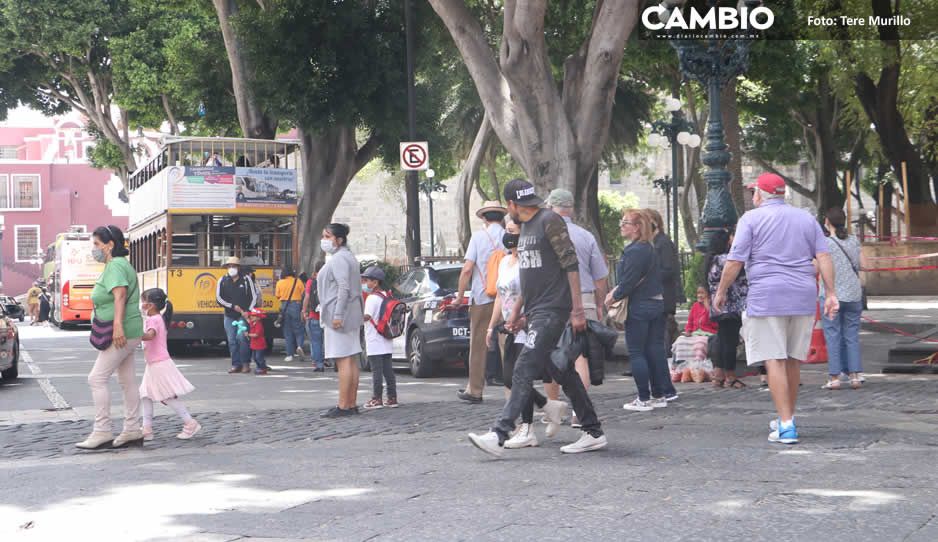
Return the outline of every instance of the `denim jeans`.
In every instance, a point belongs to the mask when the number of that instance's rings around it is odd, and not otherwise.
[[[242,365],[249,364],[251,359],[251,351],[249,345],[249,338],[244,334],[239,334],[238,329],[233,323],[240,319],[235,319],[225,316],[224,319],[224,327],[226,334],[226,338],[232,363],[232,367],[241,367]]]
[[[297,301],[286,302],[283,312],[282,328],[286,346],[286,356],[293,356],[298,348],[303,348],[305,341],[305,331],[301,317],[301,306]]]
[[[675,393],[671,383],[664,345],[664,337],[666,324],[663,309],[663,301],[648,299],[630,302],[628,317],[626,323],[626,339],[632,373],[637,387],[640,400],[647,401],[652,397],[660,398]]]
[[[550,354],[556,347],[569,318],[569,313],[539,312],[526,315],[528,340],[515,363],[511,381],[511,392],[500,416],[492,430],[499,434],[500,441],[504,442],[515,426],[515,421],[532,399],[533,389],[533,381],[543,375],[546,366],[553,380],[561,385],[566,395],[570,400],[585,432],[597,437],[603,434],[598,417],[580,378],[571,364],[568,370],[561,372],[550,360]],[[663,336],[660,340],[663,347]]]
[[[387,397],[396,399],[397,395],[396,384],[396,377],[393,371],[391,354],[386,354],[375,356],[368,356],[368,358],[372,372],[373,386],[373,397],[378,399],[382,398],[383,388],[383,380],[387,382]]]
[[[829,372],[830,376],[836,376],[842,373],[856,373],[862,371],[859,335],[862,311],[862,301],[854,302],[840,302],[840,310],[831,320],[825,315],[821,319],[828,354]]]
[[[310,355],[316,368],[324,368],[324,335],[323,330],[320,324],[320,320],[308,319],[306,324],[310,345]]]
[[[251,350],[252,358],[255,364],[255,369],[268,369],[265,360],[265,355],[266,353],[264,349],[257,350]]]

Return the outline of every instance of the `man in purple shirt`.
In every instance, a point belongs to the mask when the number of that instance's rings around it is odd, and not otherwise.
[[[807,358],[816,309],[817,285],[813,260],[817,260],[826,289],[824,313],[832,317],[840,308],[834,292],[833,264],[829,254],[827,241],[817,221],[807,212],[787,205],[784,200],[785,182],[779,175],[764,173],[746,188],[753,190],[753,203],[756,208],[741,217],[713,304],[716,311],[721,311],[725,303],[727,291],[745,264],[749,287],[746,310],[743,314],[743,333],[749,365],[764,363],[768,371],[769,385],[778,416],[770,425],[769,441],[790,444],[798,443],[798,433],[793,421],[800,379],[800,363]]]

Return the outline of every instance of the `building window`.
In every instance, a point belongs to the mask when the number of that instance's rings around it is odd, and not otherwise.
[[[0,146],[0,159],[15,160],[18,156],[17,150],[17,146],[5,145]]]
[[[21,209],[40,209],[39,179],[39,175],[12,175],[13,199],[13,207]]]
[[[0,175],[0,209],[17,210],[39,210],[41,206],[40,179],[38,175],[15,175]]]
[[[15,228],[15,261],[19,263],[28,263],[41,258],[39,253],[40,247],[40,226],[36,225],[23,226],[17,225]]]

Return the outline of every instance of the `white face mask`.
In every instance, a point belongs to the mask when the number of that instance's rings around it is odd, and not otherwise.
[[[232,267],[227,270],[228,275],[233,278],[238,276],[239,272],[237,268]]]
[[[337,249],[332,240],[326,239],[321,239],[321,249],[325,252],[331,254],[335,253]]]

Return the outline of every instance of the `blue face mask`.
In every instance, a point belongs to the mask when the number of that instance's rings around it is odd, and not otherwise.
[[[363,283],[361,286],[362,286],[362,291],[365,293],[370,293],[372,292],[372,288],[371,288],[366,284]]]

